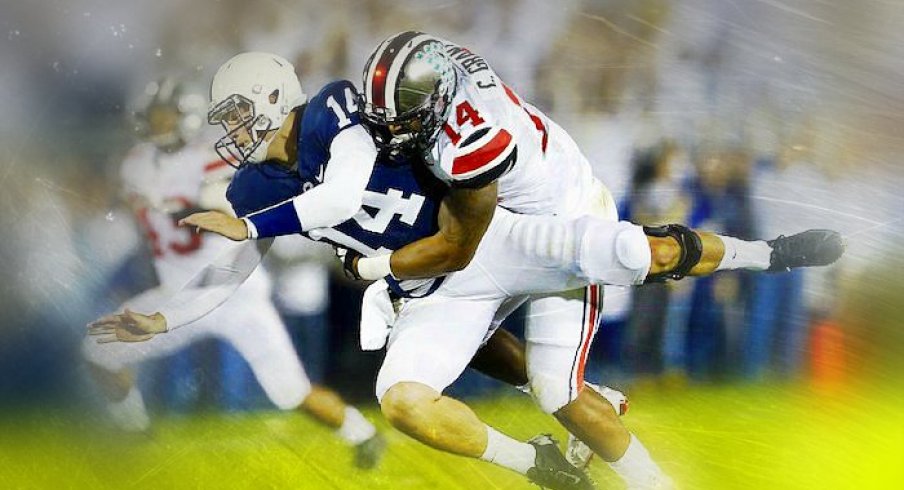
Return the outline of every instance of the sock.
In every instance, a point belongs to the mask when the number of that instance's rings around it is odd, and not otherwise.
[[[629,490],[667,489],[672,488],[671,481],[651,458],[647,450],[637,438],[632,433],[628,448],[624,455],[618,460],[608,464],[623,480]]]
[[[345,407],[343,423],[337,432],[340,437],[351,445],[357,445],[373,437],[376,433],[376,428],[356,409],[352,407]]]
[[[487,447],[484,453],[479,459],[490,462],[525,475],[529,469],[535,465],[536,455],[536,449],[530,444],[513,439],[497,431],[491,427],[487,426]]]
[[[717,235],[722,241],[725,247],[725,252],[717,270],[749,269],[754,270],[765,270],[769,268],[772,249],[765,241],[745,241],[732,237]]]
[[[150,421],[141,393],[134,384],[130,389],[126,397],[121,400],[108,403],[108,410],[115,425],[123,430],[131,432],[143,432],[148,430],[150,426]]]

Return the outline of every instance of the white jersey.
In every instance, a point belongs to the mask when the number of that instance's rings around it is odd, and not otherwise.
[[[566,132],[535,107],[524,101],[499,78],[483,58],[454,43],[445,42],[447,54],[453,62],[457,76],[457,90],[452,102],[451,112],[427,158],[434,173],[446,183],[462,185],[482,185],[498,178],[499,205],[516,212],[527,214],[578,214],[593,197],[595,182],[590,165],[577,149],[576,145]]]
[[[150,143],[140,143],[131,150],[121,166],[121,180],[154,256],[153,263],[162,287],[173,290],[180,288],[207,265],[224,252],[231,242],[226,238],[208,233],[196,233],[190,228],[177,226],[177,220],[189,212],[200,208],[199,203],[206,188],[213,187],[232,176],[232,169],[207,145],[190,145],[171,153],[163,152]],[[244,287],[267,294],[269,290],[269,281],[264,274],[255,274]]]

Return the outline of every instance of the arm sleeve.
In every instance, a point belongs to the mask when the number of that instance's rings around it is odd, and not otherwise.
[[[517,146],[511,135],[506,129],[498,127],[482,127],[468,135],[456,144],[454,158],[449,172],[452,186],[466,188],[479,188],[493,182],[514,166],[517,160]]]
[[[263,238],[298,233],[315,229],[335,226],[353,217],[361,207],[366,186],[372,172],[377,153],[375,145],[363,126],[355,125],[340,132],[332,141],[330,147],[330,159],[325,169],[323,182],[304,193],[291,199],[246,217],[253,226],[248,228],[256,231],[256,237],[253,233],[251,238]]]
[[[254,271],[272,244],[272,239],[257,241],[240,242],[229,248],[195,276],[178,292],[167,300],[159,309],[167,321],[167,330],[172,330],[198,320],[225,302]]]

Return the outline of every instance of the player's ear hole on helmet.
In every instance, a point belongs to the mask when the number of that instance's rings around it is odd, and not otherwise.
[[[269,102],[272,104],[276,104],[279,98],[280,93],[279,89],[275,89],[269,96]]]

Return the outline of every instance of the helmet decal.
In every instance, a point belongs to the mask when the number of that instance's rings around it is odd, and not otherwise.
[[[364,92],[360,105],[363,116],[378,144],[398,149],[402,146],[429,146],[434,140],[447,116],[456,85],[456,72],[445,52],[445,46],[440,39],[423,33],[410,31],[398,34],[382,42],[370,57],[364,72]]]

